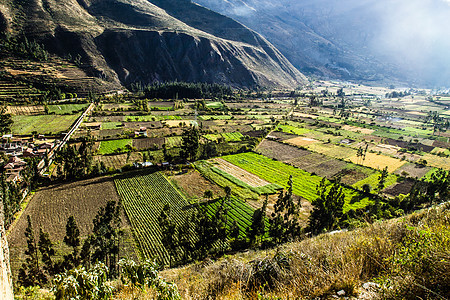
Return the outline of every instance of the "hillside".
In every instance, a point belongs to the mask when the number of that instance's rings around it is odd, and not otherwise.
[[[231,19],[184,0],[160,1],[143,1],[111,0],[77,1],[71,0],[42,2],[35,0],[24,2],[16,0],[4,1],[0,8],[0,17],[3,30],[14,36],[26,35],[28,39],[43,43],[48,51],[64,57],[81,55],[80,63],[88,75],[115,83],[128,84],[136,82],[148,83],[155,81],[176,81],[223,83],[238,87],[252,87],[256,86],[271,87],[295,87],[304,83],[305,77],[288,62],[272,45],[259,35]]]
[[[164,278],[176,283],[183,299],[325,299],[342,298],[350,296],[359,299],[424,299],[445,299],[449,294],[450,279],[449,274],[450,269],[449,216],[448,203],[438,207],[430,208],[401,218],[369,225],[352,231],[321,235],[298,242],[284,244],[279,248],[267,250],[249,251],[228,256],[215,261],[209,260],[177,269],[171,269],[161,272]],[[114,299],[126,299],[127,293],[121,293]]]
[[[260,33],[272,43],[303,73],[329,78],[385,83],[399,82],[411,85],[449,86],[450,62],[446,54],[450,47],[448,34],[450,7],[448,1],[439,0],[425,1],[387,0],[381,1],[365,0],[361,1],[349,0],[342,1],[328,0],[321,1],[305,0],[300,1],[284,0],[273,2],[265,0],[195,0],[199,4],[231,17]]]

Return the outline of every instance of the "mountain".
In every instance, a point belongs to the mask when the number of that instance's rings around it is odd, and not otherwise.
[[[272,43],[301,71],[306,74],[313,74],[321,77],[368,82],[397,82],[412,85],[426,85],[431,87],[450,86],[450,30],[450,1],[446,0],[283,0],[276,1],[259,0],[194,0],[199,4],[233,18],[260,33]]]
[[[228,84],[238,87],[295,87],[304,83],[305,78],[279,51],[260,35],[237,22],[229,18],[186,0],[149,1],[143,0],[0,0],[0,29],[12,35],[20,36],[24,35],[30,40],[35,40],[45,45],[46,49],[63,57],[81,55],[81,62],[88,74],[112,82],[119,82],[126,85],[135,82],[174,81],[203,82]]]

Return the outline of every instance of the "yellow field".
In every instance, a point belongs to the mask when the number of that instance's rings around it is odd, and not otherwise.
[[[304,146],[319,142],[317,140],[305,137],[297,137],[295,138],[290,139],[283,141],[286,143],[296,146]]]
[[[303,117],[307,118],[316,119],[318,116],[315,115],[302,113],[298,112],[294,112],[293,115],[293,116],[298,117]]]
[[[346,125],[341,128],[344,130],[352,131],[354,132],[358,132],[358,131],[364,134],[371,134],[376,130],[361,127],[357,127],[348,125]]]
[[[450,170],[450,158],[446,157],[441,157],[427,153],[428,154],[423,155],[423,160],[424,158],[427,162],[427,166],[431,166],[444,169],[445,170]]]
[[[388,172],[392,172],[394,171],[406,163],[406,161],[379,154],[367,152],[364,162],[362,158],[355,155],[349,158],[354,164],[361,164],[368,167],[381,170],[387,166],[388,168]]]
[[[307,146],[307,149],[316,152],[335,158],[342,159],[347,159],[353,156],[356,156],[356,150],[347,147],[339,146],[332,144],[327,144],[315,143]]]
[[[7,109],[7,113],[14,115],[34,115],[43,114],[45,113],[44,106],[42,105],[32,105],[28,106],[8,106]]]
[[[166,120],[161,122],[164,123],[171,127],[177,127],[181,124],[184,124],[184,126],[189,126],[191,124],[191,120]]]

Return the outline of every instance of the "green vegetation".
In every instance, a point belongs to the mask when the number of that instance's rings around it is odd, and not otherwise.
[[[118,129],[122,128],[122,122],[102,122],[101,125],[101,129],[105,130],[112,129]]]
[[[156,172],[143,175],[138,175],[131,177],[119,177],[115,179],[115,183],[126,213],[132,225],[134,234],[142,253],[143,257],[149,259],[154,258],[162,264],[168,264],[170,259],[169,255],[163,245],[161,239],[162,233],[158,223],[158,220],[165,205],[169,203],[171,210],[171,218],[180,224],[182,224],[187,216],[189,216],[189,210],[185,209],[189,204],[177,191],[161,173]]]
[[[149,122],[153,121],[172,120],[179,120],[183,119],[179,116],[167,115],[140,115],[138,116],[124,116],[124,119],[128,122]]]
[[[167,83],[156,83],[147,86],[143,88],[144,93],[146,97],[150,99],[154,98],[169,99],[179,99],[186,98],[193,99],[208,98],[210,99],[214,97],[221,98],[225,97],[229,97],[233,95],[233,91],[231,87],[223,85],[217,84],[197,83],[175,82],[169,82]],[[132,86],[132,90],[138,88],[138,86]]]
[[[84,111],[84,110],[90,105],[86,103],[84,104],[66,104],[52,105],[48,105],[48,114],[64,115],[71,114],[76,114]]]
[[[179,147],[182,145],[182,136],[170,136],[172,137],[167,137],[165,138],[165,142],[168,148],[172,148]]]
[[[242,168],[270,182],[275,183],[286,188],[289,177],[291,174],[293,177],[293,193],[299,196],[303,197],[309,201],[313,201],[316,197],[316,188],[319,184],[322,178],[302,170],[268,158],[255,153],[241,153],[243,154],[231,155],[223,157],[222,158],[237,166]],[[369,204],[370,200],[366,197],[362,197],[359,193],[348,188],[344,188],[345,199],[344,212],[349,211],[347,210],[362,208]]]
[[[230,201],[225,201],[224,206],[225,210],[229,218],[228,228],[231,228],[231,223],[236,222],[239,228],[239,238],[245,239],[247,233],[247,229],[251,226],[252,222],[252,218],[254,210],[248,206],[245,202],[234,197],[231,197]],[[206,208],[208,216],[212,217],[215,213],[221,204],[220,205],[221,200],[217,200],[215,201],[211,201],[201,205]],[[266,228],[269,224],[266,219]]]
[[[231,188],[232,193],[241,199],[258,199],[258,194],[250,189],[249,190],[245,184],[243,184],[244,187],[234,183],[233,181],[237,181],[234,177],[230,180],[218,173],[213,170],[213,165],[206,161],[201,160],[194,163],[195,168],[206,178],[211,181],[215,183],[222,188],[229,187]]]
[[[13,124],[11,130],[13,134],[20,135],[31,135],[35,131],[39,134],[44,134],[53,135],[64,132],[67,132],[70,127],[76,120],[81,114],[76,114],[74,115],[47,115],[25,116],[13,116]]]
[[[346,297],[360,297],[370,294],[373,298],[392,299],[445,299],[450,292],[450,285],[448,272],[450,257],[450,237],[449,222],[450,212],[447,207],[428,209],[393,221],[379,222],[369,226],[346,232],[341,232],[330,235],[321,235],[271,249],[233,254],[199,269],[198,263],[170,272],[171,278],[176,278],[175,283],[184,287],[180,292],[183,298],[206,297],[224,299],[232,295],[239,299],[284,299],[288,294],[291,299],[314,299],[318,297],[322,299],[332,298],[339,290],[344,290]]]
[[[211,167],[211,170],[216,173],[224,177],[231,182],[240,187],[248,189],[258,194],[258,195],[267,194],[274,194],[279,190],[284,188],[277,184],[268,184],[264,186],[259,187],[255,187],[251,186],[235,177],[222,170],[215,167]]]
[[[280,125],[282,124],[278,125],[276,130],[281,131],[286,133],[290,133],[298,135],[302,135],[310,131],[309,129],[305,128],[301,128],[289,125]]]
[[[221,133],[222,139],[223,137],[226,142],[237,142],[242,140],[243,136],[240,132],[233,132],[231,133]]]
[[[112,140],[102,141],[100,142],[100,146],[98,151],[101,155],[117,153],[129,151],[128,147],[127,146],[131,147],[132,145],[132,139],[121,139],[117,140]]]
[[[217,102],[208,102],[206,103],[206,107],[212,109],[220,109],[224,108],[224,104],[221,102],[215,101]]]
[[[372,174],[366,178],[357,182],[354,184],[352,186],[358,189],[360,189],[366,184],[370,185],[371,189],[372,190],[376,188],[378,184],[379,180],[380,172],[375,172],[377,173]],[[398,178],[397,175],[393,174],[389,174],[385,180],[384,187],[385,188],[387,188],[397,183]]]

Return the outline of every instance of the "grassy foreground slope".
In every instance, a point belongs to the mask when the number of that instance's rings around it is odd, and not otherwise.
[[[437,208],[432,208],[398,219],[377,223],[353,231],[322,235],[299,242],[286,244],[278,249],[245,252],[225,257],[213,263],[200,263],[177,269],[172,269],[162,272],[165,278],[175,282],[184,299],[312,299],[318,297],[322,299],[332,298],[339,291],[344,290],[347,296],[352,295],[364,299],[372,299],[376,297],[384,299],[446,299],[450,292],[450,206],[448,203]]]

